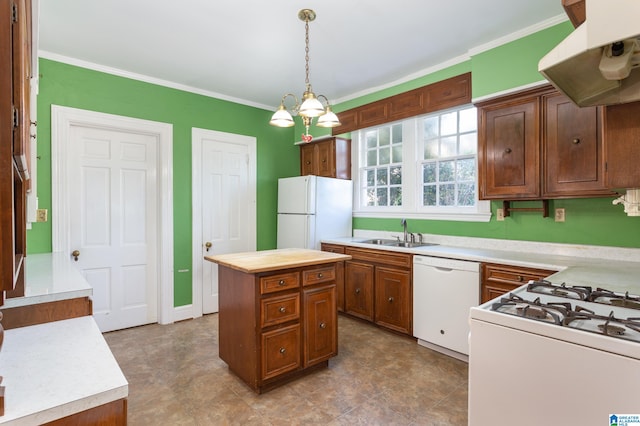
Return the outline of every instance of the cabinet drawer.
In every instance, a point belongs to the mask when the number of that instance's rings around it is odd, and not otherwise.
[[[366,249],[347,247],[344,254],[351,255],[354,260],[359,260],[387,265],[392,265],[407,268],[411,268],[412,259],[412,255],[410,254],[399,253],[391,251]]]
[[[268,379],[299,368],[301,364],[300,328],[299,324],[290,326],[267,332],[262,334],[262,379]]]
[[[300,312],[300,297],[299,293],[283,295],[266,298],[261,301],[261,327],[265,327],[298,319]]]
[[[298,272],[292,272],[290,273],[286,273],[262,277],[260,279],[260,288],[261,294],[271,293],[284,290],[298,288],[300,285],[300,278]]]
[[[486,264],[485,267],[485,271],[484,276],[486,281],[491,281],[500,283],[521,285],[526,283],[530,280],[540,280],[556,272],[548,270],[527,268],[512,267]]]
[[[345,252],[345,247],[341,245],[330,244],[326,243],[322,243],[321,246],[321,250],[324,251],[334,253],[344,254]]]
[[[335,264],[331,264],[331,266],[327,266],[320,268],[312,269],[303,271],[303,286],[313,285],[316,284],[335,281],[336,277],[336,268]]]

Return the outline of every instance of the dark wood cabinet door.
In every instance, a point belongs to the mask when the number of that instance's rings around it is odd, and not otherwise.
[[[412,334],[410,306],[412,306],[411,277],[410,272],[401,270],[382,267],[376,267],[375,288],[375,322],[380,325],[387,327],[406,334]]]
[[[317,154],[317,175],[325,177],[336,177],[335,158],[335,144],[333,140],[323,142],[319,142],[316,146]]]
[[[605,189],[604,174],[604,153],[601,134],[601,109],[595,107],[581,108],[577,106],[567,97],[559,93],[543,96],[544,113],[543,156],[543,198],[593,195],[610,193]]]
[[[606,176],[605,178],[607,187],[612,189],[635,188],[640,187],[640,168],[637,163],[640,158],[640,128],[638,124],[640,119],[640,101],[636,102],[606,107],[605,117]]]
[[[502,102],[485,104],[479,108],[480,123],[479,136],[479,182],[481,199],[534,199],[540,197],[540,163],[539,96],[512,99]]]
[[[345,312],[358,317],[371,321],[373,321],[373,303],[374,265],[349,261],[345,261]]]
[[[320,138],[307,143],[300,143],[300,172],[302,176],[309,175],[313,175],[343,179],[351,179],[351,140],[337,137],[331,137],[327,138]]]
[[[316,160],[314,152],[316,147],[313,145],[301,145],[300,150],[301,176],[312,175],[316,175],[315,171],[316,167],[315,164]]]
[[[301,339],[300,324],[296,324],[262,333],[262,371],[261,378],[264,380],[275,377],[284,373],[298,369],[301,365],[300,349]]]
[[[336,289],[334,285],[329,286],[309,289],[304,290],[304,326],[305,334],[304,341],[305,345],[304,352],[304,366],[306,367],[326,360],[337,354],[337,321],[336,298]]]

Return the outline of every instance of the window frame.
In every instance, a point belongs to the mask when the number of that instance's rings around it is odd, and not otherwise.
[[[418,151],[423,145],[423,130],[419,128],[424,118],[436,114],[440,115],[448,112],[460,110],[475,106],[471,104],[463,104],[458,106],[371,127],[352,132],[352,174],[354,201],[353,217],[395,218],[399,217],[432,220],[467,221],[472,222],[487,222],[491,219],[490,200],[478,200],[478,152],[475,153],[476,167],[476,175],[475,184],[476,206],[456,206],[452,207],[438,206],[422,206],[422,165],[424,161]],[[402,193],[403,201],[401,206],[366,206],[366,184],[361,173],[366,166],[360,167],[361,159],[366,161],[366,142],[365,135],[367,131],[392,126],[402,124],[403,135],[402,162]]]

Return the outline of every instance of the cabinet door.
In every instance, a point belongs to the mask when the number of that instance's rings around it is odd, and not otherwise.
[[[344,261],[335,263],[336,271],[336,276],[335,280],[336,284],[336,291],[337,309],[340,313],[344,311],[344,296],[345,292],[344,283],[345,282]],[[321,250],[334,253],[344,254],[345,250],[344,246],[322,243],[321,246]]]
[[[373,321],[373,295],[374,269],[373,265],[349,261],[345,261],[345,312],[358,317],[371,321]]]
[[[607,187],[612,189],[633,188],[640,188],[640,168],[637,161],[640,157],[640,127],[637,122],[640,115],[640,101],[624,104],[606,107],[605,132],[606,160],[606,181]]]
[[[540,197],[539,162],[539,97],[525,97],[494,104],[486,104],[480,108],[479,150],[478,154],[480,199],[531,199]]]
[[[265,380],[299,368],[301,364],[300,357],[300,346],[301,340],[300,325],[296,324],[290,326],[263,333],[261,338],[262,346],[262,371],[261,378]]]
[[[316,175],[317,166],[316,165],[317,162],[315,152],[315,145],[311,144],[304,145],[300,145],[300,158],[301,176],[312,175]]]
[[[324,361],[337,354],[337,325],[336,292],[335,285],[316,288],[305,289],[303,298],[304,310],[304,367]]]
[[[574,196],[594,195],[600,193],[607,194],[604,182],[604,160],[602,140],[600,134],[601,110],[595,107],[579,108],[567,97],[558,93],[543,97],[545,115],[544,126],[543,155],[544,180],[543,197]]]
[[[382,267],[376,267],[375,276],[375,322],[380,325],[408,334],[412,334],[410,313],[412,304],[411,295],[411,277],[409,271],[400,270]]]
[[[329,141],[320,142],[316,144],[317,150],[317,175],[325,177],[336,177],[335,156],[335,142],[332,140],[327,140]]]

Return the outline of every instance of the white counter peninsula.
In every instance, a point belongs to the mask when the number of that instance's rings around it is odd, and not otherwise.
[[[337,354],[336,263],[349,260],[351,256],[307,249],[280,249],[263,251],[204,256],[207,260],[218,264],[219,290],[219,357],[228,364],[229,368],[255,391],[260,393],[313,370],[326,367],[329,359]]]

